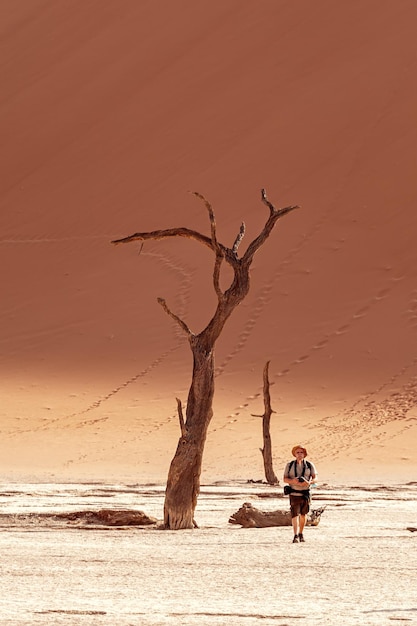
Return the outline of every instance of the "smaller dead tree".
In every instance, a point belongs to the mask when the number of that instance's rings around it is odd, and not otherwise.
[[[259,415],[251,414],[255,417],[262,417],[263,423],[263,448],[259,448],[263,458],[265,475],[266,481],[271,485],[276,485],[280,483],[273,469],[272,452],[272,444],[270,432],[270,422],[272,413],[275,413],[271,406],[269,371],[269,366],[270,362],[269,361],[264,365],[263,376],[263,394],[265,411],[263,415]]]

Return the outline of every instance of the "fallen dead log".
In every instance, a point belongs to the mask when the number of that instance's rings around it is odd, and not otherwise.
[[[56,520],[60,520],[72,522],[80,522],[86,524],[112,526],[147,526],[157,524],[158,520],[145,514],[143,511],[126,509],[102,509],[95,511],[90,510],[84,511],[78,511],[53,515]]]
[[[238,524],[245,528],[260,528],[278,526],[291,526],[291,516],[289,510],[278,510],[265,512],[253,507],[251,503],[245,502],[240,509],[229,518],[229,523]],[[325,507],[312,510],[308,513],[306,524],[309,526],[318,526]]]

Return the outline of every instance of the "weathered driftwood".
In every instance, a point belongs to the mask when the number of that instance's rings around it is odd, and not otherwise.
[[[241,508],[229,518],[229,523],[238,524],[245,528],[260,528],[278,526],[291,526],[291,516],[289,510],[280,510],[265,512],[254,507],[248,502],[243,504]],[[309,511],[306,524],[309,526],[317,526],[325,507]]]
[[[157,519],[149,516],[140,510],[120,509],[116,510],[110,509],[101,509],[96,511],[91,510],[57,514],[54,515],[55,519],[73,522],[81,522],[86,524],[112,526],[148,526],[158,523]]]

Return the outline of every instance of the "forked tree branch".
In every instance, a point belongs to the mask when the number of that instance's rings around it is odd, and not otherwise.
[[[213,272],[213,283],[215,291],[219,301],[223,299],[224,295],[220,285],[220,278],[221,264],[224,258],[223,247],[219,244],[217,240],[216,223],[214,213],[211,205],[205,197],[198,192],[191,192],[197,197],[203,201],[208,211],[211,230],[211,238],[212,246],[216,256],[214,269]]]
[[[170,310],[166,303],[165,299],[158,297],[157,300],[167,314],[176,322],[189,337],[193,335],[192,331],[189,328],[186,323],[182,320]]]
[[[192,192],[193,196],[194,195],[203,201],[206,207],[209,214],[209,217],[211,229],[211,239],[214,249],[218,246],[217,240],[216,229],[216,225],[214,213],[211,205],[207,199],[199,192]]]
[[[194,240],[215,251],[215,246],[214,246],[211,238],[196,231],[185,227],[177,227],[168,229],[145,232],[138,232],[122,238],[113,240],[110,242],[114,245],[129,243],[136,241],[161,240],[176,237],[182,237]],[[230,249],[217,242],[217,244],[227,262],[233,267],[236,265],[236,258]]]
[[[225,260],[235,269],[242,260],[246,265],[250,265],[256,252],[262,245],[270,234],[277,220],[284,215],[299,207],[298,205],[289,206],[281,209],[275,209],[272,203],[268,200],[265,189],[261,189],[261,200],[270,209],[270,215],[264,227],[259,235],[252,241],[241,260],[237,259],[237,250],[242,240],[245,233],[245,224],[241,225],[240,231],[231,249],[218,242],[217,239],[214,216],[210,203],[203,196],[197,192],[191,192],[201,199],[205,203],[209,213],[211,225],[211,238],[196,231],[185,227],[181,227],[145,232],[138,232],[126,237],[110,241],[115,245],[136,241],[159,240],[175,237],[183,237],[194,240],[204,245],[212,250],[217,254],[217,250],[221,251]]]
[[[268,206],[270,210],[270,214],[273,215],[275,211],[275,209],[273,205],[268,199],[266,193],[266,191],[263,187],[261,190],[261,198],[262,202]]]
[[[300,207],[297,205],[293,205],[280,209],[276,210],[270,201],[268,200],[265,189],[261,189],[261,200],[270,208],[270,215],[264,227],[259,235],[251,242],[241,260],[245,264],[250,265],[256,252],[263,244],[269,236],[278,219],[291,211]]]
[[[209,216],[211,231],[211,237],[206,236],[194,230],[182,227],[146,232],[139,232],[123,238],[111,241],[114,245],[136,241],[159,240],[174,237],[184,237],[195,240],[210,248],[216,256],[213,274],[213,284],[220,305],[205,330],[208,340],[214,342],[220,333],[226,320],[237,305],[246,295],[249,289],[249,270],[255,254],[270,235],[278,219],[298,207],[298,205],[290,206],[277,210],[267,198],[266,191],[261,189],[261,200],[269,209],[270,214],[261,232],[249,245],[242,257],[238,258],[237,251],[245,233],[245,226],[243,222],[232,248],[227,247],[219,243],[217,239],[215,216],[211,205],[201,193],[191,192],[205,203]],[[223,292],[220,286],[220,272],[223,259],[234,269],[234,280],[228,289]],[[158,298],[158,301],[164,309],[179,325],[189,338],[194,336],[187,324],[171,311],[163,298]]]
[[[270,215],[278,215],[278,217],[280,217],[285,214],[294,209],[299,208],[301,208],[297,205],[290,206],[280,209],[276,210],[273,205],[268,199],[266,193],[266,192],[265,188],[261,189],[261,198],[264,203],[269,207],[270,211]]]

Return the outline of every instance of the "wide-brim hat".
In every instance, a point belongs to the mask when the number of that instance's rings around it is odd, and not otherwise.
[[[296,454],[296,450],[300,449],[303,450],[305,458],[308,455],[307,450],[304,446],[300,445],[297,445],[292,448],[292,454],[295,458]]]

